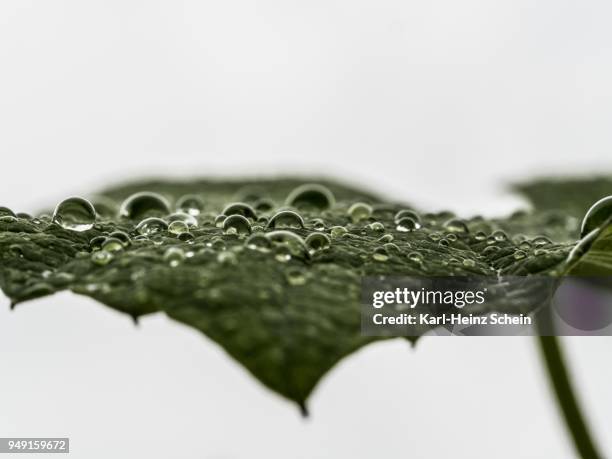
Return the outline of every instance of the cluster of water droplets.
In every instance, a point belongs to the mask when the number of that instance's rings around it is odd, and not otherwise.
[[[406,262],[417,270],[438,262],[472,270],[488,267],[498,271],[520,266],[528,259],[534,272],[568,253],[545,236],[529,237],[519,235],[510,238],[506,232],[480,217],[460,219],[450,212],[422,213],[410,208],[364,202],[337,202],[331,190],[319,184],[304,184],[291,191],[280,206],[266,196],[254,193],[243,200],[227,203],[217,214],[201,195],[191,194],[179,197],[173,204],[169,196],[143,190],[130,196],[115,210],[116,223],[105,225],[112,219],[113,201],[103,197],[90,201],[80,197],[71,197],[59,203],[51,216],[37,218],[60,226],[66,230],[82,233],[93,229],[98,231],[89,242],[91,261],[98,265],[107,265],[117,258],[142,246],[160,246],[161,259],[172,267],[177,267],[190,258],[208,257],[224,264],[237,264],[242,251],[273,257],[282,264],[294,260],[304,264],[352,240],[365,240],[367,244],[354,244],[360,251],[361,259],[375,263]],[[612,214],[612,196],[595,203],[586,214],[581,227],[582,239],[570,254],[569,261],[575,261],[588,249],[604,226],[609,225]],[[16,214],[6,208],[0,208],[0,222],[10,222],[20,218],[34,219],[26,214]],[[298,286],[307,276],[293,272],[288,282]],[[516,213],[516,219],[525,218],[524,214]],[[104,230],[115,226],[121,228],[113,231]]]

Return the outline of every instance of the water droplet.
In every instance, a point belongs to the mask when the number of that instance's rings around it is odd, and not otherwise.
[[[428,234],[428,238],[432,241],[436,242],[440,240],[441,238],[441,234],[436,232],[435,232]]]
[[[417,213],[412,210],[408,209],[404,209],[402,210],[401,210],[395,214],[394,219],[395,223],[397,223],[404,218],[409,218],[413,220],[415,222],[420,223],[420,217]]]
[[[270,220],[266,228],[269,229],[280,229],[285,228],[300,229],[304,228],[304,222],[301,216],[297,213],[293,211],[289,210],[284,210],[275,214]]]
[[[179,234],[178,233],[177,238],[181,241],[191,243],[195,240],[195,236],[189,232],[183,232]]]
[[[222,251],[226,250],[226,245],[224,241],[219,237],[214,237],[210,243],[211,248],[215,250],[216,251]]]
[[[379,247],[374,250],[372,257],[373,259],[380,262],[384,262],[388,260],[389,258],[387,251],[383,248]]]
[[[177,236],[183,233],[189,233],[189,229],[188,225],[184,222],[180,220],[176,220],[171,222],[168,226],[168,232]]]
[[[227,205],[223,210],[221,214],[226,216],[235,215],[241,215],[247,218],[256,219],[257,217],[255,210],[249,205],[245,203],[241,202],[236,202]]]
[[[254,205],[254,209],[259,212],[267,212],[275,208],[275,202],[270,199],[266,198],[262,198],[255,201]]]
[[[527,251],[531,250],[532,246],[532,244],[531,243],[527,241],[524,241],[519,244],[519,249],[523,251]]]
[[[323,220],[319,218],[315,218],[315,219],[310,220],[309,225],[315,229],[317,231],[324,231],[325,229],[325,224]]]
[[[16,212],[16,217],[21,219],[32,220],[33,218],[31,215],[25,212],[18,212],[17,214]]]
[[[267,252],[271,248],[272,244],[270,240],[266,236],[262,234],[254,234],[248,238],[245,243],[246,247],[252,250],[257,250],[263,252]]]
[[[182,212],[176,212],[169,215],[165,219],[169,224],[175,221],[180,221],[184,223],[190,227],[196,227],[198,222],[196,218],[189,214]]]
[[[84,198],[76,197],[70,197],[61,202],[57,205],[53,214],[53,222],[60,225],[64,229],[80,232],[88,230],[92,228],[96,219],[96,211],[92,204]]]
[[[449,242],[455,242],[458,240],[458,236],[454,233],[448,233],[450,234],[446,234],[445,237]]]
[[[541,256],[545,255],[549,253],[549,250],[541,248],[537,248],[539,249],[534,250],[534,252],[533,252],[535,256]]]
[[[407,256],[408,259],[414,263],[420,264],[423,263],[423,259],[424,261],[422,254],[416,251],[412,251],[414,252],[410,252]]]
[[[324,210],[331,208],[335,202],[334,194],[326,187],[318,184],[304,184],[291,191],[286,200],[285,205],[307,210],[311,209]]]
[[[164,197],[157,193],[149,192],[137,192],[129,197],[122,203],[119,213],[120,217],[138,220],[148,216],[167,216],[170,212],[170,206],[168,202]]]
[[[330,228],[330,233],[333,239],[334,238],[338,238],[348,233],[348,231],[345,227],[341,226],[334,226]]]
[[[141,221],[136,227],[136,231],[142,235],[149,236],[167,231],[168,229],[168,224],[163,220],[159,218],[155,217],[150,217]]]
[[[2,206],[0,206],[0,217],[8,216],[12,217],[16,217],[15,213],[10,209],[6,207]]]
[[[101,250],[103,251],[98,251],[93,253],[91,256],[91,261],[96,264],[101,266],[106,265],[114,258],[113,254],[107,251]]]
[[[251,225],[248,219],[241,215],[229,215],[225,220],[223,224],[223,229],[226,234],[230,234],[245,235],[251,234]]]
[[[105,236],[97,236],[93,238],[92,238],[89,243],[90,248],[92,251],[99,250],[101,249],[102,245],[106,238]]]
[[[196,195],[191,194],[189,195],[185,195],[178,199],[175,207],[177,211],[187,214],[194,217],[200,214],[204,208],[204,204],[202,200]]]
[[[369,232],[377,233],[381,233],[385,231],[385,228],[383,224],[379,222],[374,222],[370,224],[369,224],[367,228],[368,228]]]
[[[369,218],[372,214],[372,207],[365,203],[361,202],[357,202],[350,206],[348,210],[348,215],[351,219],[353,223],[358,223],[358,222]]]
[[[469,233],[469,229],[464,221],[459,219],[454,218],[447,221],[444,226],[446,230],[452,233],[465,234]]]
[[[215,227],[220,228],[222,228],[224,222],[227,217],[224,215],[218,215],[215,219]]]
[[[163,258],[171,267],[175,267],[179,265],[185,258],[185,253],[181,248],[177,247],[169,247],[164,253]]]
[[[544,236],[538,236],[532,240],[532,244],[536,247],[543,247],[552,244],[552,241],[548,238]]]
[[[397,227],[396,225],[396,230],[400,232],[409,232],[414,231],[420,228],[422,226],[417,221],[410,217],[404,217],[396,221]]]
[[[438,243],[439,245],[444,247],[449,246],[450,243],[449,242],[446,238],[443,238],[438,241]]]
[[[482,251],[482,255],[486,257],[487,257],[499,251],[501,249],[498,247],[493,245],[488,247],[487,247]]]
[[[124,245],[121,240],[118,239],[113,237],[107,237],[102,244],[101,249],[103,251],[110,252],[112,253],[121,251],[124,249]]]
[[[108,237],[115,238],[121,241],[124,246],[126,246],[130,244],[131,243],[131,239],[129,235],[125,232],[120,230],[116,230],[116,231],[111,232]]]
[[[503,242],[508,240],[508,236],[507,235],[504,231],[501,230],[497,230],[492,233],[492,237],[496,240],[494,241]]]
[[[391,242],[394,240],[394,236],[390,234],[385,234],[379,238],[378,241],[378,242],[385,243]]]
[[[314,232],[307,237],[305,241],[306,246],[312,251],[317,251],[327,249],[331,246],[331,240],[326,234],[318,232]]]
[[[483,241],[487,238],[487,234],[486,233],[482,231],[478,231],[474,236],[474,239],[477,241]]]
[[[217,261],[222,264],[232,265],[236,265],[238,261],[236,256],[233,252],[225,251],[220,253],[217,256]]]
[[[519,260],[526,258],[527,254],[524,251],[520,250],[516,250],[513,255],[514,259]]]
[[[401,250],[396,244],[392,243],[386,243],[381,247],[389,254],[400,254]]]
[[[309,258],[310,255],[303,239],[298,235],[292,232],[284,230],[279,230],[266,233],[265,237],[269,239],[274,247],[285,247],[288,249],[291,256],[305,258]]]
[[[285,274],[287,280],[289,284],[294,286],[303,285],[306,283],[307,279],[306,272],[305,274],[304,270],[297,268],[292,268],[287,270]]]

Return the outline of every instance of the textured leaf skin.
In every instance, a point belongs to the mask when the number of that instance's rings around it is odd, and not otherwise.
[[[67,289],[88,296],[136,318],[145,314],[161,311],[176,320],[198,329],[221,346],[264,384],[304,408],[308,397],[319,380],[340,359],[366,344],[377,339],[360,335],[360,299],[361,277],[367,275],[523,275],[552,273],[562,266],[576,239],[577,219],[564,213],[518,213],[508,218],[488,221],[478,217],[465,220],[470,231],[443,245],[438,241],[448,233],[444,223],[453,216],[447,212],[422,215],[424,227],[414,232],[397,231],[394,214],[408,206],[386,201],[370,193],[332,182],[308,179],[231,181],[199,180],[180,182],[150,181],[116,187],[101,193],[94,199],[113,209],[131,193],[144,190],[159,192],[173,202],[184,194],[199,194],[206,204],[192,242],[184,242],[167,233],[156,241],[134,241],[107,265],[99,266],[92,262],[89,240],[119,229],[134,235],[135,221],[112,218],[100,220],[91,230],[81,233],[65,230],[44,217],[37,220],[0,221],[0,286],[14,304]],[[292,189],[305,182],[323,183],[335,194],[336,204],[332,210],[300,210],[307,228],[291,230],[304,237],[313,232],[312,218],[323,218],[327,233],[332,226],[343,225],[349,233],[332,239],[331,248],[303,257],[293,257],[287,262],[279,262],[272,254],[246,248],[242,239],[215,226],[214,218],[228,202],[270,197],[279,209]],[[544,233],[558,242],[548,244],[545,251],[526,250],[526,258],[516,259],[514,255],[520,242]],[[346,211],[357,200],[373,204],[374,212],[370,219],[353,224]],[[172,268],[164,258],[164,252],[173,245],[194,254]],[[508,239],[493,242],[476,238],[478,230],[488,234],[501,229],[507,231]],[[379,261],[372,255],[382,247],[386,252],[387,260]],[[384,224],[384,231],[375,231],[368,226],[375,221]],[[406,255],[417,251],[424,259],[417,263]],[[393,236],[392,247],[379,240],[385,234]],[[209,246],[214,239],[222,240],[225,250]],[[298,283],[289,281],[296,272],[306,281]],[[494,252],[485,250],[492,245],[499,248]]]

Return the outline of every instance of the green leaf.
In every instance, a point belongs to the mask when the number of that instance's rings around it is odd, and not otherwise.
[[[360,335],[360,297],[362,276],[393,275],[457,276],[462,275],[524,275],[553,273],[563,265],[576,240],[577,219],[562,212],[529,213],[519,212],[505,219],[486,220],[478,216],[457,222],[451,212],[420,213],[422,228],[415,231],[403,231],[394,220],[395,214],[409,206],[384,200],[376,195],[340,184],[321,181],[336,196],[332,209],[320,209],[323,197],[298,210],[307,227],[290,230],[305,239],[323,220],[324,230],[331,238],[331,247],[307,253],[292,245],[289,258],[286,244],[260,251],[246,246],[244,237],[226,233],[215,225],[215,218],[229,202],[245,201],[253,205],[262,198],[272,200],[274,208],[257,214],[267,220],[253,222],[264,234],[267,221],[296,186],[313,180],[280,179],[231,181],[202,180],[181,182],[153,181],[130,184],[106,190],[92,199],[101,217],[92,229],[82,232],[68,231],[44,216],[36,219],[0,217],[0,285],[14,304],[64,290],[86,295],[135,318],[158,311],[197,329],[219,344],[266,386],[304,407],[315,385],[338,360],[378,338]],[[197,227],[190,229],[194,240],[183,240],[168,232],[147,237],[136,237],[138,221],[115,217],[119,204],[131,194],[144,190],[160,193],[173,203],[184,194],[195,194],[205,202]],[[89,241],[119,229],[133,236],[130,244],[113,254],[108,264],[96,263],[96,251]],[[350,207],[357,202],[368,203],[374,208],[370,218],[358,220],[366,207]],[[331,230],[336,226],[342,226],[348,231]],[[545,241],[540,235],[546,235],[556,242]],[[462,232],[462,223],[467,226],[469,232]]]

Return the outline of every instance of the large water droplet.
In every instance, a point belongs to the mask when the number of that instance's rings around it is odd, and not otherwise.
[[[386,262],[389,258],[389,256],[386,250],[382,247],[377,247],[374,251],[372,255],[372,258],[377,261],[382,262]]]
[[[372,214],[372,207],[365,203],[359,202],[353,204],[348,210],[348,215],[351,219],[354,224],[358,222],[369,218]]]
[[[16,214],[10,209],[6,207],[2,206],[0,206],[0,217],[8,216],[11,217],[16,217]]]
[[[292,268],[287,270],[285,274],[287,280],[289,284],[294,286],[303,285],[307,282],[307,277],[306,273],[303,269],[297,268]]]
[[[331,240],[326,234],[318,232],[314,232],[314,233],[309,234],[305,241],[307,247],[312,251],[317,251],[326,249],[331,246]]]
[[[141,221],[136,227],[136,231],[140,234],[145,236],[149,236],[167,231],[168,229],[168,224],[163,220],[159,218],[155,217],[150,217]]]
[[[266,227],[268,229],[281,229],[285,228],[300,229],[304,229],[304,222],[301,216],[297,213],[293,211],[289,210],[284,210],[275,214],[269,221]]]
[[[267,252],[271,248],[272,244],[270,240],[266,236],[262,234],[254,234],[248,238],[245,242],[246,247],[252,250],[257,250],[263,252]]]
[[[295,207],[299,209],[314,209],[323,210],[331,208],[335,202],[334,194],[326,187],[318,184],[304,184],[294,189],[288,196],[285,203],[286,205]]]
[[[255,201],[253,206],[256,211],[261,212],[267,212],[271,210],[275,207],[275,202],[270,199],[266,198],[262,198]]]
[[[124,245],[121,240],[113,237],[107,237],[102,244],[101,250],[111,253],[123,251]]]
[[[465,234],[469,233],[469,229],[464,221],[459,219],[454,218],[447,221],[444,225],[445,229],[450,232],[460,234]]]
[[[247,235],[251,234],[251,225],[248,219],[241,215],[230,215],[224,220],[223,227],[224,232],[228,234]]]
[[[420,228],[420,224],[417,221],[410,217],[403,217],[396,221],[396,230],[400,232],[409,232],[414,231]]]
[[[178,266],[185,258],[185,253],[181,248],[177,247],[169,247],[164,253],[163,259],[172,267]]]
[[[61,202],[57,205],[53,214],[53,221],[65,229],[80,232],[88,230],[92,228],[96,219],[96,213],[95,209],[91,203],[85,199],[80,197],[71,197]]]
[[[157,193],[149,192],[137,192],[129,197],[122,203],[119,213],[120,217],[137,220],[149,216],[167,216],[170,212],[170,206],[168,202],[164,197]]]
[[[418,223],[420,223],[420,216],[415,212],[409,209],[403,209],[396,213],[394,217],[394,220],[397,224],[401,219],[406,218],[410,218],[414,221]]]
[[[236,203],[231,203],[226,206],[222,211],[222,215],[228,216],[233,215],[241,215],[247,218],[256,219],[257,217],[255,210],[249,205],[245,203],[241,202],[234,202]]]
[[[601,199],[591,206],[587,212],[582,222],[581,229],[581,237],[584,237],[590,233],[595,229],[605,224],[612,215],[612,196],[608,196]]]
[[[334,226],[330,228],[330,233],[333,239],[334,238],[338,238],[343,236],[348,233],[348,231],[345,227],[341,226]]]
[[[202,200],[198,196],[190,194],[191,195],[185,195],[178,199],[175,207],[177,211],[193,216],[197,216],[201,213],[204,208],[204,204]]]
[[[187,224],[183,221],[179,220],[176,220],[171,222],[168,226],[168,232],[177,236],[184,233],[189,233],[189,228]]]
[[[106,265],[111,262],[114,257],[113,257],[112,253],[111,253],[107,251],[99,251],[95,252],[91,255],[91,259],[93,263],[101,266]]]
[[[197,226],[197,220],[194,216],[184,212],[175,212],[166,217],[165,219],[169,224],[175,221],[180,221],[184,223],[189,227],[193,227]]]
[[[288,253],[292,256],[302,258],[309,258],[310,255],[303,239],[298,235],[292,232],[284,230],[277,230],[266,234],[265,236],[271,241],[274,247],[284,247],[288,249]]]
[[[131,242],[131,239],[129,235],[123,231],[119,230],[117,230],[110,233],[109,236],[110,237],[118,239],[122,242],[124,246],[128,246]]]

